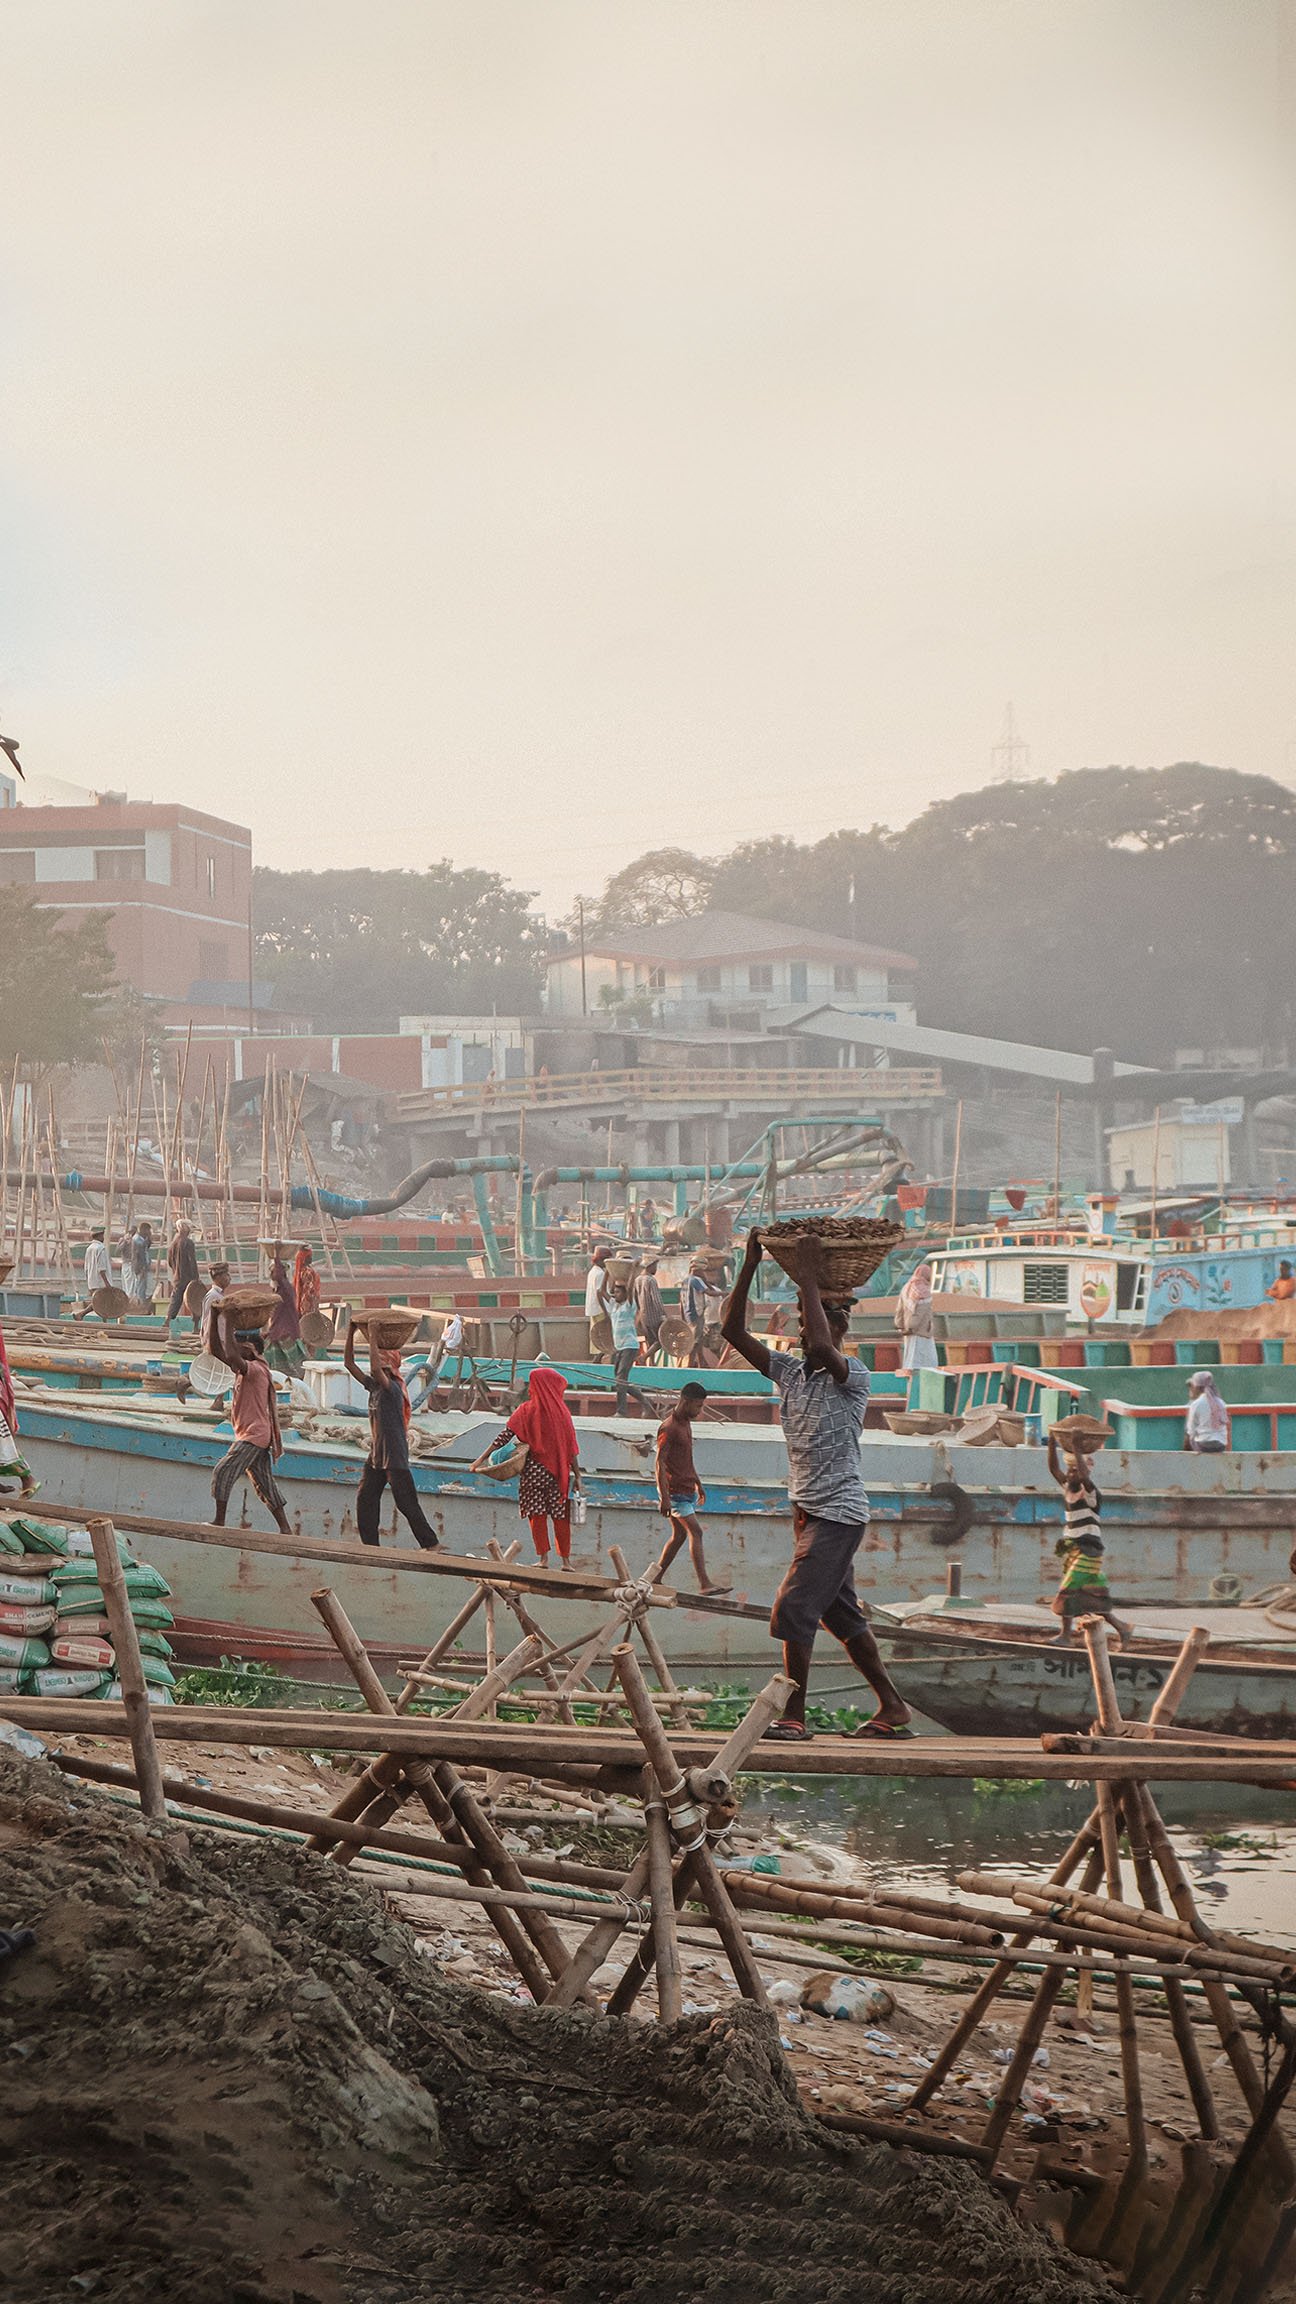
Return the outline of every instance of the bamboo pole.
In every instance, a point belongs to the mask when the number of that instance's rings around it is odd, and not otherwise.
[[[941,2086],[991,2006],[1013,1974],[1013,1955],[1021,1952],[1033,1942],[1037,1932],[1034,1928],[1016,1933],[1011,1946],[978,1989],[946,2042],[909,2100],[909,2109],[921,2110]],[[1097,1840],[1097,1813],[1095,1809],[1062,1856],[1050,1879],[1058,1886],[1068,1881],[1078,1864],[1090,1857]]]
[[[715,1757],[715,1763],[728,1777],[735,1777],[772,1721],[781,1715],[791,1683],[776,1673],[761,1691]],[[614,1944],[620,1931],[606,1922],[596,1922],[574,1953],[565,1974],[546,1996],[549,2005],[573,2005]],[[636,1857],[625,1880],[624,1893],[631,1900],[642,1896],[649,1880],[649,1859],[646,1844]]]
[[[686,1729],[690,1726],[688,1711],[681,1699],[667,1660],[644,1611],[637,1613],[633,1621],[661,1688],[671,1700],[669,1707],[674,1725]],[[610,1545],[609,1555],[623,1583],[628,1585],[634,1582],[628,1561],[620,1546]]]
[[[237,1235],[232,1172],[232,1156],[229,1138],[229,1122],[231,1095],[231,1073],[227,1063],[221,1120],[217,1149],[218,1161],[223,1159],[224,1177],[229,1223],[229,1230],[227,1239],[223,1212],[220,1218],[220,1234],[221,1260],[227,1260],[237,1249]]]
[[[87,1522],[111,1633],[117,1677],[121,1685],[123,1706],[138,1781],[141,1812],[152,1820],[164,1819],[166,1811],[151,1710],[135,1625],[131,1613],[113,1522],[107,1517],[93,1516]]]
[[[1047,1970],[1037,1986],[994,2105],[980,2141],[986,2157],[987,2170],[994,2167],[1051,2012],[1064,1984],[1066,1971],[1061,1967]],[[1096,1882],[1100,1875],[1101,1853],[1095,1849],[1088,1857],[1084,1879]]]
[[[1210,1633],[1201,1627],[1193,1627],[1186,1636],[1169,1675],[1155,1699],[1149,1712],[1148,1727],[1153,1730],[1168,1726],[1175,1720],[1198,1663],[1210,1646]]]
[[[176,1114],[172,1145],[171,1163],[173,1172],[183,1181],[185,1149],[184,1102],[193,1032],[192,1016],[187,1025],[182,1058],[177,1056]]]
[[[1168,2016],[1200,2130],[1203,2136],[1211,2140],[1220,2134],[1213,2095],[1192,2025],[1186,1994],[1180,1980],[1167,1976],[1164,1987]],[[1141,1803],[1136,1799],[1122,1800],[1122,1809],[1135,1877],[1146,1909],[1164,1916],[1158,1876],[1151,1855]],[[1196,1635],[1190,1634],[1185,1644],[1185,1652]]]
[[[677,1828],[694,1830],[697,1812],[661,1722],[647,1697],[647,1690],[633,1649],[627,1644],[614,1651],[613,1662],[629,1702],[637,1734],[660,1785],[664,1802]],[[686,1845],[696,1883],[707,1906],[743,1996],[762,2008],[768,2005],[763,1979],[706,1841],[703,1820],[700,1844]],[[649,1875],[653,1862],[649,1843]]]
[[[957,1209],[963,1117],[963,1099],[959,1098],[956,1106],[955,1129],[951,1190],[950,1220],[950,1232],[955,1231],[957,1224]]]
[[[1157,1234],[1159,1190],[1159,1158],[1162,1106],[1158,1103],[1155,1108],[1154,1116],[1152,1160],[1152,1178],[1150,1212],[1150,1236],[1154,1241]]]
[[[196,1236],[202,1236],[205,1228],[205,1217],[199,1183],[202,1164],[202,1143],[207,1110],[208,1092],[210,1087],[214,1106],[215,1092],[213,1059],[209,1053],[204,1072],[192,1158],[189,1164],[190,1179],[194,1205],[194,1230]]]
[[[1218,1977],[1203,1977],[1203,1993],[1239,2088],[1253,2117],[1259,2113],[1264,2097],[1264,2086],[1224,1985]],[[1202,1937],[1210,1936],[1200,1919],[1190,1887],[1159,1812],[1145,1783],[1132,1786],[1132,1795],[1140,1800],[1150,1851],[1164,1881],[1172,1908],[1180,1919],[1193,1923]],[[1277,2128],[1271,2134],[1270,2154],[1287,2188],[1296,2184],[1296,2161]]]
[[[1062,1152],[1062,1092],[1058,1088],[1055,1098],[1054,1156],[1052,1210],[1054,1225],[1058,1224],[1060,1217],[1060,1187]]]
[[[679,2020],[683,2008],[682,1969],[675,1914],[671,1845],[665,1804],[660,1790],[654,1783],[652,1769],[644,1769],[644,1807],[649,1865],[649,1888],[652,1911],[652,1938],[656,1972],[659,2022],[670,2025]]]
[[[430,1769],[404,1770],[419,1792],[435,1787],[456,1830],[465,1839],[467,1856],[476,1858],[498,1886],[515,1891],[525,1886],[520,1871],[484,1812],[448,1759],[434,1763]],[[356,1681],[371,1711],[394,1718],[395,1707],[372,1668],[368,1656],[334,1594],[313,1594],[313,1601]],[[547,1970],[559,1977],[567,1963],[567,1950],[548,1916],[533,1914],[522,1922]],[[526,1979],[534,1992],[535,1964],[528,1959]]]
[[[298,1141],[302,1149],[308,1184],[320,1232],[322,1251],[329,1279],[336,1280],[336,1266],[329,1234],[329,1230],[321,1200],[318,1177],[308,1140],[304,1132],[299,1129]]]
[[[129,1230],[133,1223],[134,1200],[142,1122],[143,1090],[147,1051],[146,1033],[141,1032],[139,1060],[134,1109],[134,1119],[127,1184],[127,1203],[124,1228]],[[130,1109],[128,1101],[127,1124],[130,1127]]]

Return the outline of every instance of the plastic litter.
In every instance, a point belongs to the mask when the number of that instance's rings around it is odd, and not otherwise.
[[[894,1996],[887,1987],[874,1979],[847,1977],[825,1972],[816,1974],[807,1979],[801,1990],[801,2005],[826,2017],[872,2025],[894,2013],[896,2004]]]

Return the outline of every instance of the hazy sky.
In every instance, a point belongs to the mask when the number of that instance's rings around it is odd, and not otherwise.
[[[1286,0],[163,0],[0,0],[4,187],[0,248],[0,714],[35,772],[204,806],[252,824],[260,860],[278,865],[469,863],[497,867],[557,908],[649,844],[715,849],[748,835],[908,819],[932,797],[984,782],[1009,697],[1038,771],[1194,757],[1296,780],[1296,14]]]

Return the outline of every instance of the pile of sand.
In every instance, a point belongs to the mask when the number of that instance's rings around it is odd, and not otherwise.
[[[1076,2304],[1106,2292],[1098,2275],[1017,2226],[1000,2200],[966,2167],[843,2143],[801,2112],[770,2023],[747,2008],[673,2030],[526,2007],[448,1981],[369,1890],[305,1851],[169,1829],[147,1836],[136,1818],[46,1766],[0,1754],[0,1924],[34,1926],[37,1946],[0,1966],[0,2286],[13,2304],[88,2296],[113,2304],[603,2304],[624,2298],[776,2304]]]

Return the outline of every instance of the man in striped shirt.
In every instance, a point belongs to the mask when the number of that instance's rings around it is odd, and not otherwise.
[[[1111,1622],[1123,1647],[1133,1635],[1133,1626],[1116,1617],[1104,1565],[1105,1553],[1100,1524],[1101,1497],[1092,1476],[1092,1464],[1077,1445],[1070,1449],[1064,1466],[1056,1435],[1050,1431],[1048,1442],[1049,1471],[1064,1493],[1065,1534],[1057,1543],[1056,1552],[1063,1565],[1062,1581],[1051,1607],[1063,1622],[1054,1644],[1070,1644],[1073,1621],[1087,1615],[1101,1615]]]

